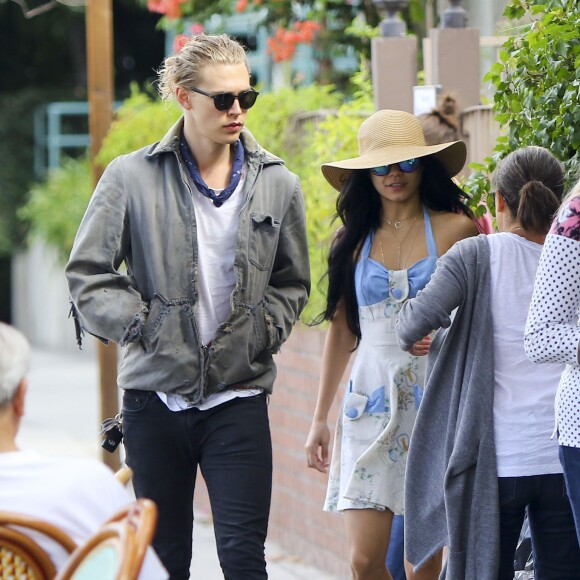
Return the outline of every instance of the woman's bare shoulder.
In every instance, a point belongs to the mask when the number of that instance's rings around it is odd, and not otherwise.
[[[441,212],[431,212],[430,215],[433,226],[433,232],[441,255],[444,253],[459,240],[478,235],[478,230],[473,220],[463,213]]]

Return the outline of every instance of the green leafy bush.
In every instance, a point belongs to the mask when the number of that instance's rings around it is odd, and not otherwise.
[[[577,106],[580,94],[580,4],[575,0],[541,0],[537,1],[511,0],[503,14],[515,22],[526,16],[532,21],[520,27],[520,32],[507,40],[500,53],[500,62],[493,65],[484,80],[491,82],[495,88],[494,109],[497,119],[506,130],[506,135],[499,139],[492,156],[486,159],[483,164],[471,166],[477,171],[468,178],[467,186],[476,200],[486,200],[492,209],[494,204],[489,185],[489,176],[499,160],[515,149],[531,144],[545,147],[564,163],[566,170],[566,184],[568,188],[577,180],[580,167],[580,110]]]
[[[27,224],[21,220],[16,219],[18,209],[26,202],[28,193],[34,178],[34,117],[32,113],[45,102],[58,99],[63,95],[42,88],[33,83],[24,89],[15,91],[4,90],[0,91],[0,132],[2,136],[0,140],[0,199],[0,259],[9,257],[18,249],[26,238]],[[19,69],[12,60],[13,71]]]
[[[103,142],[96,161],[104,167],[117,157],[158,141],[163,137],[169,128],[180,116],[180,110],[176,104],[171,104],[157,99],[153,99],[148,95],[139,91],[137,87],[133,85],[130,98],[126,99],[118,110],[107,134]]]
[[[248,115],[246,121],[246,126],[262,146],[283,158],[288,166],[294,171],[298,173],[295,163],[295,156],[298,160],[307,135],[301,133],[301,127],[292,122],[298,114],[315,112],[325,109],[334,109],[339,106],[343,98],[342,93],[334,92],[333,85],[313,85],[296,88],[282,88],[274,92],[260,94],[255,106]]]
[[[304,322],[311,322],[324,308],[326,292],[326,280],[324,276],[327,266],[327,256],[331,240],[338,224],[333,222],[336,208],[337,191],[330,186],[321,173],[320,164],[358,156],[357,134],[362,121],[374,111],[371,82],[364,70],[353,78],[353,83],[357,88],[353,100],[343,103],[334,111],[323,111],[318,122],[312,122],[308,129],[295,170],[301,179],[305,198],[313,286],[309,303],[302,316]]]
[[[63,259],[67,258],[70,252],[78,226],[83,215],[91,195],[91,187],[90,164],[87,158],[81,159],[66,159],[60,168],[49,171],[47,178],[42,182],[32,186],[28,202],[18,210],[18,217],[30,223],[30,236],[41,236],[45,241],[56,248]]]

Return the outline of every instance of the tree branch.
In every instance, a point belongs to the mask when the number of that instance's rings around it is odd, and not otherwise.
[[[86,0],[50,0],[34,8],[30,8],[26,0],[8,0],[14,2],[19,5],[25,18],[29,19],[51,10],[59,4],[75,7],[86,5]],[[6,2],[7,0],[1,0]]]

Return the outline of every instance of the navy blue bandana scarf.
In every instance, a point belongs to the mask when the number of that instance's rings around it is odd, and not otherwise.
[[[202,194],[212,200],[213,204],[217,207],[221,207],[226,200],[229,199],[238,185],[241,177],[244,161],[244,149],[240,140],[236,141],[234,145],[234,158],[232,171],[230,182],[222,192],[218,194],[213,190],[209,188],[201,176],[198,168],[184,137],[182,131],[180,142],[180,151],[187,168],[190,176],[196,187]]]

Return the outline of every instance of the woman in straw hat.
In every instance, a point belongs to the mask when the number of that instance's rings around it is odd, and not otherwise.
[[[337,214],[343,225],[337,233],[328,258],[329,284],[326,309],[319,318],[330,321],[323,356],[317,404],[306,446],[308,466],[323,472],[327,471],[330,434],[327,422],[328,414],[352,352],[357,350],[336,432],[325,510],[344,512],[352,576],[357,579],[391,579],[385,564],[393,515],[403,512],[405,467],[409,442],[422,392],[425,360],[416,356],[428,352],[429,337],[419,342],[411,355],[398,348],[394,331],[395,319],[403,303],[424,287],[434,270],[437,259],[459,239],[478,234],[463,202],[465,195],[452,179],[463,167],[466,157],[466,146],[462,141],[427,146],[420,123],[414,116],[400,111],[380,110],[364,121],[358,132],[359,157],[322,165],[322,172],[329,183],[340,192],[337,202]],[[438,557],[414,576],[408,569],[408,577],[437,578],[440,565]]]

